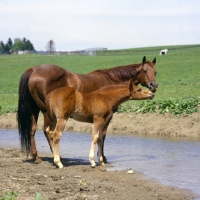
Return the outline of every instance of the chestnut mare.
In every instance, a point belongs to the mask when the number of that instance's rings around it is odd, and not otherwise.
[[[46,99],[45,104],[47,108],[50,119],[50,123],[46,130],[47,134],[49,138],[52,151],[54,158],[54,163],[60,168],[64,167],[60,160],[59,149],[59,143],[61,136],[67,121],[69,117],[82,122],[93,123],[92,132],[92,142],[89,157],[90,162],[92,167],[95,167],[96,165],[94,161],[94,155],[96,143],[98,144],[98,153],[99,163],[104,166],[103,154],[102,156],[103,142],[102,127],[110,113],[115,109],[122,103],[129,100],[138,100],[151,99],[155,96],[151,91],[140,88],[134,85],[130,82],[126,85],[106,86],[98,90],[91,93],[82,93],[78,91],[71,87],[62,87],[55,90],[50,93]]]
[[[79,74],[68,71],[58,66],[45,64],[46,65],[37,66],[27,69],[21,77],[19,87],[19,96],[18,105],[17,116],[19,135],[20,136],[22,149],[26,151],[27,155],[31,152],[33,157],[34,157],[35,163],[41,162],[41,158],[37,154],[36,145],[34,136],[36,131],[38,117],[40,110],[43,114],[44,118],[44,125],[43,130],[48,141],[50,143],[49,139],[46,133],[46,128],[49,123],[47,115],[47,109],[45,103],[46,96],[55,89],[66,86],[72,87],[81,92],[92,92],[104,86],[111,85],[122,84],[126,84],[130,80],[136,85],[140,84],[150,89],[151,91],[156,92],[158,85],[156,82],[156,71],[154,67],[156,63],[156,58],[151,62],[146,60],[145,55],[141,64],[132,64],[124,66],[120,66],[108,69],[102,70],[96,70],[87,74]],[[105,139],[107,128],[113,115],[113,111],[110,113],[103,126],[103,140]]]

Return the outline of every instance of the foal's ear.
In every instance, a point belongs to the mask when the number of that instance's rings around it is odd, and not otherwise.
[[[155,66],[156,63],[156,56],[152,62]]]
[[[128,87],[129,85],[129,90],[132,91],[133,89],[133,84],[131,80],[129,80]]]
[[[146,57],[144,56],[142,61],[142,65],[144,65],[146,62]]]

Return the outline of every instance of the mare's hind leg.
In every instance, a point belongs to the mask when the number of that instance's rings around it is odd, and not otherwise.
[[[34,159],[34,162],[37,164],[41,162],[42,161],[40,157],[38,156],[36,147],[35,138],[35,134],[37,126],[37,122],[39,113],[39,111],[36,107],[34,110],[34,114],[32,116],[32,121],[31,134],[30,132],[31,138],[31,153]]]
[[[63,119],[59,118],[61,119],[57,119],[57,123],[55,129],[53,133],[53,147],[54,153],[53,151],[54,157],[54,162],[59,168],[63,168],[63,165],[60,160],[59,149],[59,142],[62,135],[62,133],[66,123],[66,121],[67,120]]]

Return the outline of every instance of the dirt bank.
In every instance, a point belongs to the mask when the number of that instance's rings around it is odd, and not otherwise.
[[[141,114],[131,113],[115,113],[113,118],[110,124],[108,129],[108,133],[131,134],[159,135],[189,137],[200,137],[200,113],[193,113],[195,114],[180,117],[176,117],[172,115],[164,115],[152,113]],[[78,122],[71,119],[68,120],[65,130],[74,131],[91,132],[91,124]],[[0,115],[0,128],[17,128],[16,117],[16,113],[10,113],[6,115]],[[41,115],[38,124],[38,129],[43,129],[43,120]]]

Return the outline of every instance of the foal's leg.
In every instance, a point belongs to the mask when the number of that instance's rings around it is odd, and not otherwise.
[[[50,148],[52,152],[53,157],[54,156],[53,141],[53,132],[55,129],[56,123],[56,119],[52,119],[51,123],[50,124],[46,129],[46,134],[47,134],[50,141],[50,142],[49,145],[50,143]]]
[[[91,150],[90,148],[89,160],[91,164],[92,167],[95,167],[96,165],[95,160],[94,162],[94,157],[95,147],[98,140],[98,136],[99,128],[101,127],[95,126],[93,123],[92,137]],[[98,154],[99,156],[99,153]]]
[[[60,160],[59,149],[59,142],[62,135],[62,132],[65,126],[66,122],[67,121],[63,118],[59,118],[58,120],[57,118],[57,122],[56,127],[53,133],[53,150],[54,158],[54,162],[59,168],[63,168],[63,165]]]
[[[46,135],[47,133],[49,140],[50,138],[50,148],[52,152],[52,156],[53,154],[53,131],[51,131],[55,129],[51,129],[51,125],[49,125],[46,129]]]
[[[44,117],[44,124],[43,131],[48,142],[50,149],[53,155],[52,143],[50,137],[51,134],[50,134],[52,130],[55,130],[51,128],[52,124],[51,119],[49,117],[48,113],[46,112],[43,113]],[[50,129],[47,133],[48,128],[47,130],[47,127],[50,127]]]
[[[96,117],[94,117],[93,127],[92,132],[92,140],[90,152],[89,157],[90,162],[92,167],[95,167],[96,165],[95,161],[94,160],[94,156],[96,143],[97,143],[99,139],[100,129],[101,128],[104,121],[104,119]],[[102,150],[102,142],[101,142],[99,143],[98,143],[100,147],[100,150],[98,154],[100,163],[103,164],[105,163],[103,163]]]

